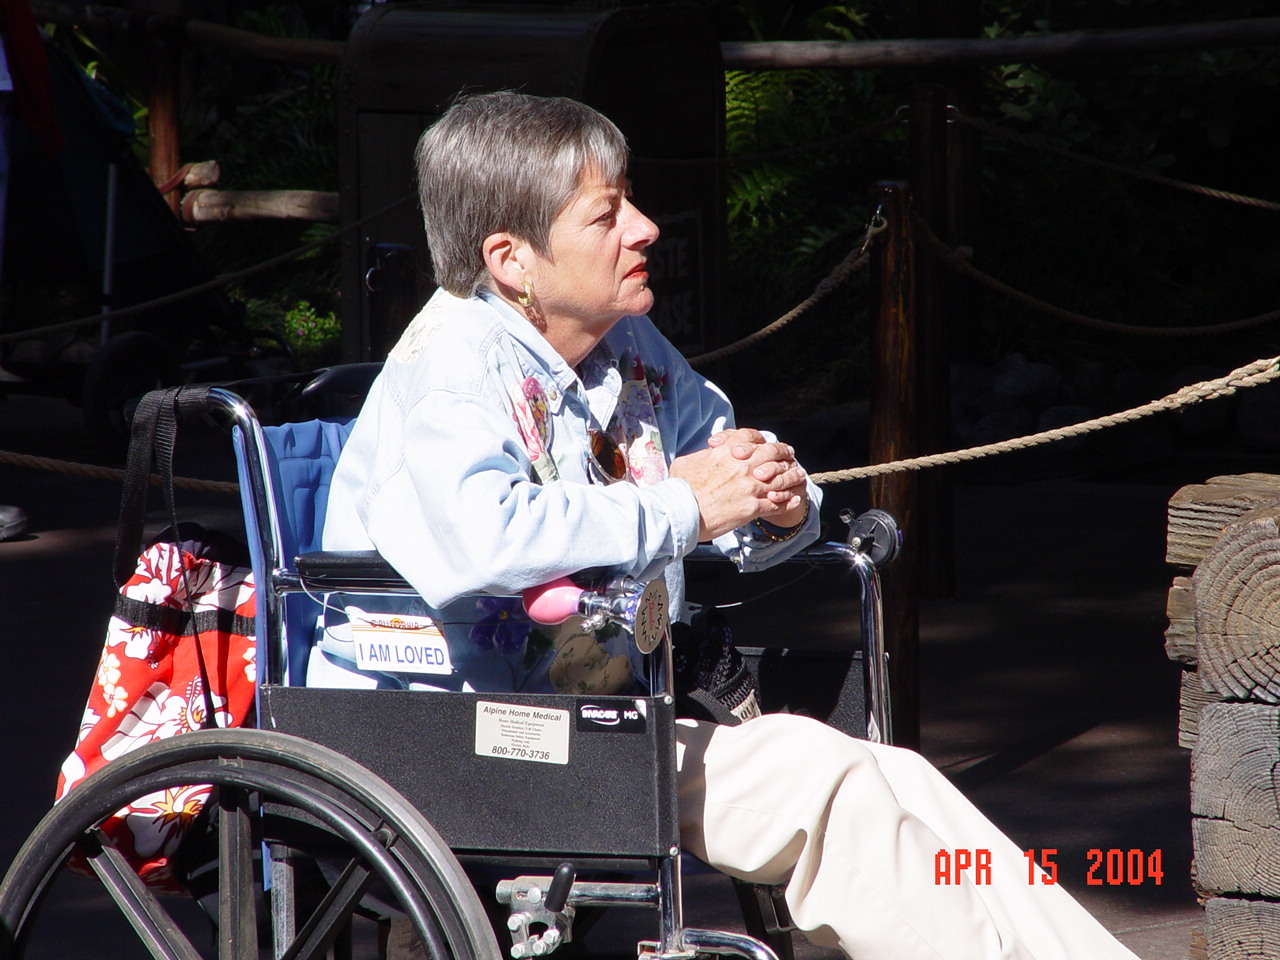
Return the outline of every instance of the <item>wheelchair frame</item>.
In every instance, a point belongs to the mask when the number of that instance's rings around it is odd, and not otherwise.
[[[673,676],[669,635],[660,650],[665,670],[652,669],[653,695],[646,698],[594,698],[635,704],[646,715],[646,737],[598,742],[578,736],[579,760],[551,773],[547,764],[509,763],[478,774],[466,720],[487,700],[573,710],[569,696],[329,690],[283,686],[287,661],[286,600],[295,594],[414,592],[377,555],[307,553],[289,563],[283,548],[268,444],[253,409],[231,390],[212,388],[207,402],[238,430],[247,533],[254,542],[258,605],[259,729],[200,731],[155,743],[115,760],[75,789],[35,829],[0,885],[0,959],[25,955],[27,935],[48,887],[74,850],[86,859],[152,956],[193,960],[200,952],[114,848],[98,825],[128,801],[164,786],[213,782],[217,843],[217,954],[220,960],[258,960],[255,850],[265,850],[274,960],[321,956],[349,938],[350,920],[371,892],[390,891],[431,957],[499,957],[485,909],[455,854],[486,864],[499,863],[556,870],[554,876],[522,875],[499,883],[499,898],[510,905],[511,957],[543,955],[570,938],[573,913],[582,906],[646,906],[658,913],[658,938],[640,944],[641,955],[666,960],[716,953],[777,960],[774,950],[749,935],[684,926],[675,779],[674,698],[661,678]],[[842,516],[851,527],[847,542],[817,544],[802,553],[807,562],[852,567],[860,585],[868,739],[887,743],[891,737],[878,567],[896,555],[900,537],[891,516],[872,510],[859,517]],[[589,806],[605,810],[634,807],[637,785],[602,783],[595,770],[620,749],[634,769],[660,771],[639,787],[652,814],[638,830],[619,831],[613,818],[601,830],[572,828],[549,841],[520,842],[526,831],[557,826],[559,806],[588,796]],[[393,734],[376,723],[417,725],[444,709],[457,729],[432,739],[433,750],[451,751],[443,795],[420,768],[395,764],[405,751],[384,749]],[[505,830],[473,831],[484,795],[527,789],[534,781],[553,782],[551,809]],[[335,857],[337,878],[298,924],[295,850],[327,856],[334,837],[356,855]],[[652,868],[654,882],[624,883],[574,879],[581,865],[597,869]],[[460,783],[469,789],[461,805],[454,796]]]

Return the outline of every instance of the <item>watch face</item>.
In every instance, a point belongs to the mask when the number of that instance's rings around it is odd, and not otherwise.
[[[645,654],[651,653],[659,646],[669,629],[668,593],[664,581],[659,578],[650,582],[638,597],[633,624],[633,635],[638,649]]]

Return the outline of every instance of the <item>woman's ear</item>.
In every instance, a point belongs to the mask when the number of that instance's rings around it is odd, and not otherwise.
[[[528,277],[522,260],[527,256],[528,245],[506,232],[490,234],[482,243],[482,255],[487,269],[497,284],[510,290],[518,291],[522,289],[522,282]]]

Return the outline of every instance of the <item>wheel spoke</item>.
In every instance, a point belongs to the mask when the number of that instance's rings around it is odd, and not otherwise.
[[[349,925],[354,911],[373,879],[373,874],[362,862],[352,859],[347,865],[299,933],[295,940],[283,954],[281,960],[310,960],[321,955]]]
[[[218,950],[219,960],[258,960],[258,945],[252,832],[248,793],[244,790],[225,787],[218,791],[219,877],[219,901]]]
[[[154,958],[158,960],[200,960],[199,953],[177,926],[151,890],[144,885],[132,867],[101,828],[95,828],[79,845],[91,867]]]
[[[299,861],[307,877],[298,897],[291,897],[286,864],[279,871],[280,889],[271,891],[273,913],[279,908],[272,955],[284,960],[320,960],[326,951],[342,951],[372,891],[394,911],[410,916],[427,950],[441,960],[493,960],[500,955],[481,904],[462,869],[437,833],[397,792],[350,758],[287,734],[247,729],[198,731],[149,744],[116,759],[89,777],[43,818],[15,856],[0,884],[0,960],[43,955],[66,934],[50,922],[75,894],[73,886],[54,883],[72,854],[84,857],[125,920],[153,960],[198,960],[211,954],[222,960],[258,960],[260,918],[264,920],[258,850],[263,842]],[[159,790],[201,782],[217,788],[206,806],[216,837],[216,863],[211,866],[204,835],[191,838],[193,892],[217,922],[216,949],[210,949],[190,905],[169,903],[144,885],[119,847],[100,826],[122,808]],[[345,867],[318,904],[309,896],[314,868],[305,858],[316,855]],[[216,908],[205,899],[208,877],[216,881]],[[293,916],[297,901],[305,901],[304,916]]]

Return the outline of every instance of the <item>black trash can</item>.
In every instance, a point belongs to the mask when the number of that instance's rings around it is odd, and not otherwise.
[[[381,360],[434,286],[416,195],[412,155],[417,139],[459,92],[515,89],[532,94],[569,96],[590,104],[614,120],[628,138],[634,158],[631,171],[636,203],[663,231],[651,259],[655,323],[687,354],[716,345],[724,229],[723,76],[719,44],[699,9],[674,3],[584,8],[542,5],[479,5],[433,6],[398,3],[373,6],[354,27],[344,56],[341,111],[342,220],[345,224],[372,217],[343,241],[344,360]],[[395,250],[400,269],[387,271],[387,250]]]

